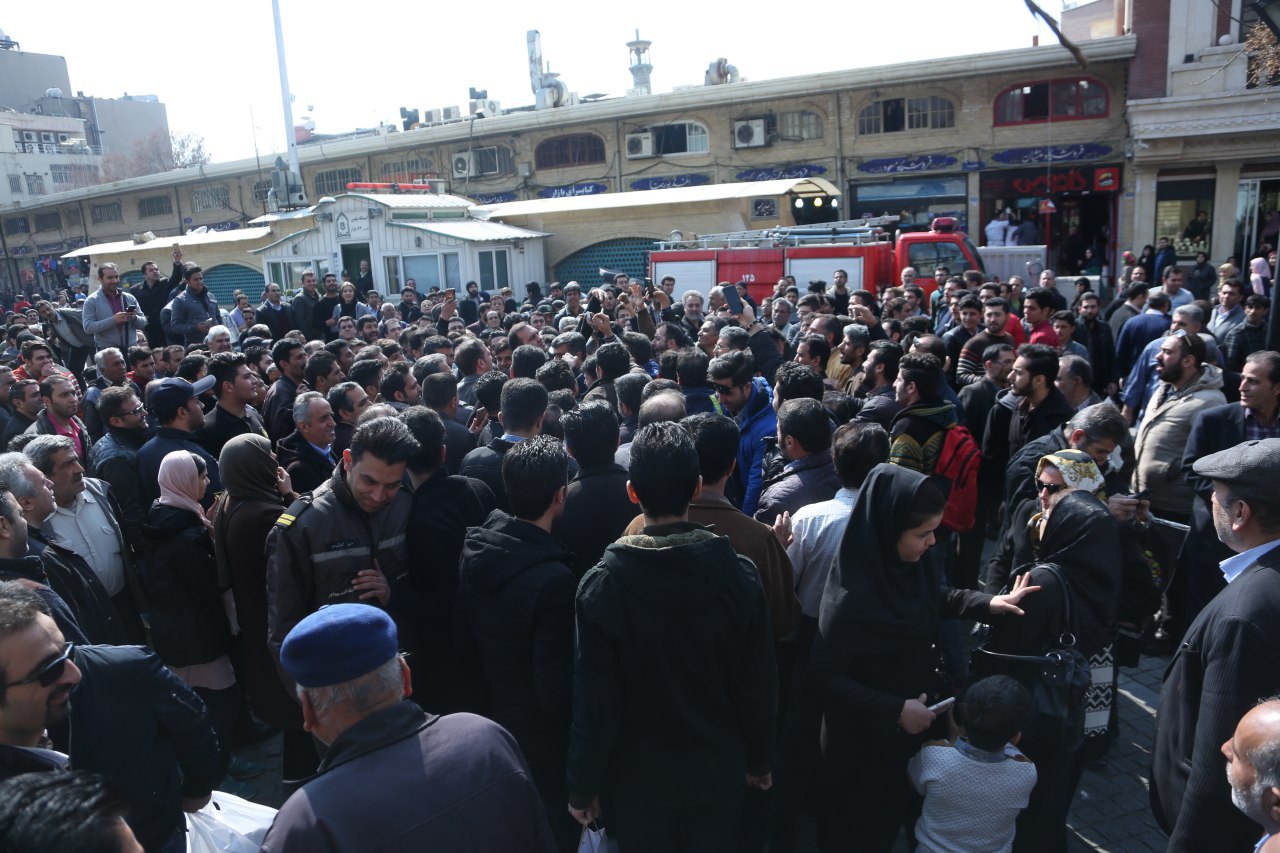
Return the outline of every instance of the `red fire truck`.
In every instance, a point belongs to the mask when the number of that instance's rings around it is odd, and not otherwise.
[[[651,280],[656,283],[669,274],[676,279],[677,295],[691,289],[706,293],[719,283],[745,281],[752,297],[758,300],[771,295],[778,279],[787,274],[794,276],[803,294],[810,280],[831,281],[835,269],[847,271],[850,289],[866,289],[878,294],[885,288],[899,284],[901,270],[908,266],[915,268],[919,283],[929,296],[934,289],[934,269],[941,264],[956,276],[969,269],[985,271],[977,248],[964,233],[956,231],[953,218],[936,218],[927,232],[900,232],[895,239],[885,228],[897,222],[897,216],[699,236],[692,239],[661,242],[650,255]]]

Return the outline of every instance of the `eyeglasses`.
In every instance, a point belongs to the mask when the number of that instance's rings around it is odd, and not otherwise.
[[[723,394],[728,394],[733,392],[736,386],[732,385],[724,385],[717,383],[712,383],[712,386],[716,389],[716,393]]]
[[[141,414],[146,411],[146,406],[143,404],[139,404],[136,408],[126,411],[122,412],[122,415],[129,416]]]
[[[1046,491],[1051,495],[1058,493],[1061,490],[1067,487],[1065,483],[1061,484],[1049,483],[1036,479],[1035,484],[1037,493],[1042,491]]]
[[[49,687],[58,681],[62,676],[66,668],[67,663],[72,660],[75,647],[74,643],[68,642],[64,649],[62,655],[47,664],[37,673],[27,678],[0,685],[0,690],[38,682],[41,687]]]

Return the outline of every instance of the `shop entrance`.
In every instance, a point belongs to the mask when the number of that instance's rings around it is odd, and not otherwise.
[[[1250,259],[1260,256],[1265,245],[1274,250],[1280,237],[1280,178],[1243,179],[1239,184],[1234,251],[1238,269],[1247,270]]]

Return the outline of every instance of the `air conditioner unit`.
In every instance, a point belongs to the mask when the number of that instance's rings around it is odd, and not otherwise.
[[[68,133],[58,133],[58,143],[63,144],[69,143],[71,140],[71,135]]]
[[[55,142],[55,134],[52,132],[41,132],[41,142],[51,144]]]
[[[469,111],[470,115],[475,115],[482,110],[487,117],[492,117],[502,115],[502,111],[499,101],[488,99],[469,100]]]
[[[475,175],[475,162],[472,152],[460,152],[452,156],[452,176],[456,178],[465,178]]]
[[[422,122],[424,124],[433,124],[443,122],[443,115],[441,109],[424,110]]]
[[[763,147],[769,144],[766,127],[766,120],[761,118],[741,120],[734,121],[733,138],[733,147],[737,149]]]
[[[626,135],[626,155],[627,159],[651,158],[655,156],[653,132],[647,132],[634,133]]]
[[[37,133],[33,131],[22,131],[23,141],[33,143],[37,141]]]
[[[442,107],[442,120],[447,121],[461,119],[460,109],[458,106]]]

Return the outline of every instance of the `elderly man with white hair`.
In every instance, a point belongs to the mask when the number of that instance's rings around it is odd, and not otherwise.
[[[211,355],[216,353],[232,351],[233,345],[232,330],[230,326],[221,324],[210,327],[204,341]]]

